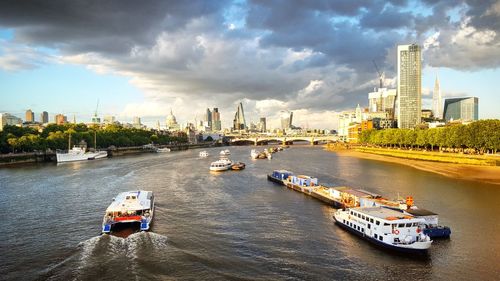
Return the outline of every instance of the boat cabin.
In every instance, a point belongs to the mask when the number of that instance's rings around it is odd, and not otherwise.
[[[303,175],[300,175],[296,176],[292,176],[289,178],[291,183],[295,185],[302,186],[317,186],[318,184],[318,179]]]
[[[293,176],[293,173],[289,171],[285,170],[274,170],[272,174],[272,178],[273,177],[277,179],[284,180],[291,176]]]

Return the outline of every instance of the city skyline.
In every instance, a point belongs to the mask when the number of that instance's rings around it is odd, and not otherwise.
[[[90,4],[55,2],[43,3],[37,8],[8,2],[0,3],[0,89],[5,101],[0,106],[0,111],[23,117],[26,110],[31,109],[38,114],[44,110],[52,115],[60,113],[85,122],[93,117],[96,100],[101,100],[99,116],[111,115],[130,123],[136,115],[152,127],[167,116],[169,108],[175,108],[179,123],[191,122],[207,108],[219,107],[223,129],[231,126],[235,106],[242,101],[249,122],[257,122],[262,115],[267,117],[269,127],[279,127],[281,109],[293,111],[296,125],[317,128],[335,128],[337,115],[358,105],[369,107],[365,95],[378,86],[378,76],[371,61],[375,62],[386,75],[385,85],[395,87],[397,45],[415,43],[422,46],[422,84],[423,108],[432,110],[432,95],[435,77],[438,73],[443,98],[479,97],[481,101],[479,118],[500,118],[496,106],[500,101],[493,83],[500,74],[498,23],[499,14],[495,5],[488,2],[472,5],[460,0],[433,5],[418,1],[406,2],[354,1],[344,4],[319,5],[313,1],[307,4],[292,2],[285,11],[275,2],[261,3],[238,1],[208,3],[203,1],[186,3],[152,2],[134,6],[129,3],[111,3],[106,7]],[[129,15],[137,11],[150,11],[146,15],[129,22]],[[116,17],[107,17],[116,10]],[[82,19],[78,23],[70,18]]]

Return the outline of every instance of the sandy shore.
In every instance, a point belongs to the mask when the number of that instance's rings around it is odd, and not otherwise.
[[[500,166],[482,166],[434,162],[428,161],[412,160],[387,156],[378,155],[350,150],[340,150],[335,152],[340,156],[355,157],[365,159],[375,160],[401,164],[413,167],[417,169],[435,173],[445,176],[460,179],[476,181],[499,185],[500,185]]]

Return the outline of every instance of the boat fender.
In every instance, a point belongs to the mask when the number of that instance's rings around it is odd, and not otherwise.
[[[399,233],[399,229],[398,231],[397,229],[393,231],[394,234],[399,235],[400,231]]]

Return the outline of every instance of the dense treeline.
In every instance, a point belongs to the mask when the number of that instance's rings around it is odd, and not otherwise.
[[[50,124],[41,132],[31,128],[26,128],[6,125],[0,133],[0,153],[43,151],[47,149],[55,150],[68,148],[68,138],[71,133],[71,144],[77,144],[84,140],[89,147],[94,147],[94,135],[96,138],[96,147],[99,149],[107,148],[111,146],[120,147],[135,146],[139,146],[151,143],[159,144],[184,143],[188,142],[185,134],[181,137],[158,134],[153,131],[129,128],[125,128],[119,125],[109,125],[104,128],[100,128],[96,126],[88,126],[84,124],[68,124],[62,125]]]
[[[440,128],[424,129],[399,129],[371,130],[363,131],[360,136],[359,143],[370,144],[384,147],[415,148],[428,149],[432,150],[436,149],[460,152],[477,153],[482,153],[489,152],[496,153],[500,148],[500,120],[480,120],[467,125],[454,125]]]

